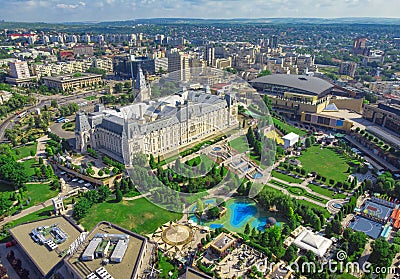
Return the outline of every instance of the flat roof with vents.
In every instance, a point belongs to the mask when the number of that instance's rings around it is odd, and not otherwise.
[[[68,269],[73,270],[77,277],[82,279],[89,278],[99,278],[110,279],[114,278],[123,279],[127,279],[136,278],[137,271],[145,251],[147,242],[146,238],[116,225],[105,222],[101,222],[90,232],[85,241],[75,253],[65,259],[65,263]],[[101,241],[109,240],[111,243],[106,256],[96,256],[96,249],[101,245]],[[87,256],[88,260],[83,260],[83,255]],[[93,260],[89,259],[93,254]],[[106,266],[103,262],[107,262]],[[104,266],[105,269],[100,269]]]

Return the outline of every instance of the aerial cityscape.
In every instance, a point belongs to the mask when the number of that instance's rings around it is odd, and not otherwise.
[[[400,279],[400,20],[396,1],[278,1],[152,0],[139,1],[3,0],[0,21],[0,278],[105,279],[175,278],[328,279]]]

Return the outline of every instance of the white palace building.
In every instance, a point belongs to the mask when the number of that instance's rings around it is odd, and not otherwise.
[[[146,100],[116,109],[106,109],[101,105],[97,105],[93,113],[86,114],[82,112],[77,113],[75,133],[76,139],[76,149],[84,153],[89,147],[100,151],[127,165],[131,165],[135,154],[140,153],[158,155],[164,155],[191,144],[198,143],[210,136],[238,126],[238,113],[237,102],[234,94],[227,93],[223,96],[212,95],[208,89],[200,89],[196,90],[183,88],[183,90],[172,95],[155,100]]]

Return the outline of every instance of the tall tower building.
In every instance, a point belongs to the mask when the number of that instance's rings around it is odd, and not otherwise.
[[[343,62],[340,64],[339,73],[339,74],[346,75],[354,78],[357,68],[357,63],[353,62]]]
[[[213,46],[208,45],[207,47],[206,45],[205,55],[205,59],[207,63],[207,66],[212,67],[214,64],[215,54],[215,50]]]
[[[10,75],[11,77],[20,79],[29,78],[31,77],[30,74],[28,65],[26,61],[14,61],[16,62],[11,62],[9,63],[10,69]]]
[[[277,49],[278,47],[278,36],[274,35],[272,35],[269,40],[269,47],[273,49]]]
[[[168,52],[167,56],[168,60],[168,72],[171,73],[171,77],[179,78],[181,80],[185,81],[189,79],[190,77],[190,71],[189,58],[187,54],[181,53],[175,49]],[[174,75],[178,74],[179,72],[179,77]],[[177,72],[174,74],[172,73]]]

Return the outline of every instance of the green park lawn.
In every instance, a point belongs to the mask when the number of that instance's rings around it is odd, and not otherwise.
[[[288,133],[292,132],[297,134],[301,137],[302,136],[304,136],[308,133],[305,131],[300,129],[283,122],[280,120],[276,118],[272,117],[273,121],[274,124],[281,127],[283,129]]]
[[[16,225],[28,222],[45,219],[50,217],[51,212],[53,212],[53,205],[46,207],[37,211],[20,218],[9,224],[12,226],[16,226]]]
[[[209,172],[214,164],[214,160],[213,162],[207,155],[203,154],[200,155],[187,161],[186,162],[187,165],[192,166],[198,166],[203,162],[204,162],[206,170]]]
[[[50,188],[50,184],[49,183],[39,184],[41,183],[33,184],[29,184],[26,184],[27,191],[25,193],[25,197],[30,197],[31,201],[30,205],[34,205],[39,204],[49,199],[57,196],[59,192],[55,190],[51,190]]]
[[[37,146],[37,142],[33,142],[35,143],[30,143],[25,145],[25,146],[12,149],[12,151],[15,155],[17,159],[18,160],[32,155],[30,153],[32,149],[35,153],[36,155]],[[17,155],[16,149],[20,153]]]
[[[34,158],[27,160],[22,162],[22,164],[28,177],[32,177],[30,176],[35,175],[35,168],[36,162]]]
[[[285,174],[278,172],[274,170],[272,170],[271,175],[276,178],[283,180],[290,183],[295,183],[299,184],[303,182],[304,181],[298,178],[295,178]]]
[[[337,193],[335,195],[335,192],[333,190],[327,189],[317,185],[313,184],[308,184],[308,189],[309,187],[312,191],[333,199],[345,199],[346,197],[346,195],[345,194]]]
[[[110,201],[93,205],[86,217],[81,220],[81,223],[87,230],[91,230],[98,222],[105,220],[141,234],[148,234],[154,232],[157,228],[171,220],[179,220],[182,216],[182,214],[168,211],[153,204],[144,198],[131,201],[123,201],[120,203],[116,203]]]
[[[236,150],[240,153],[246,152],[246,151],[250,150],[250,147],[248,143],[245,135],[243,135],[229,142],[229,144],[232,148]]]
[[[335,152],[334,149],[329,148],[325,148],[321,149],[319,145],[313,145],[303,152],[301,156],[298,158],[301,162],[304,169],[305,169],[309,172],[316,172],[320,175],[326,177],[329,181],[329,179],[333,179],[336,181],[343,181],[347,180],[348,174],[347,172],[349,165],[348,165],[345,157]]]

